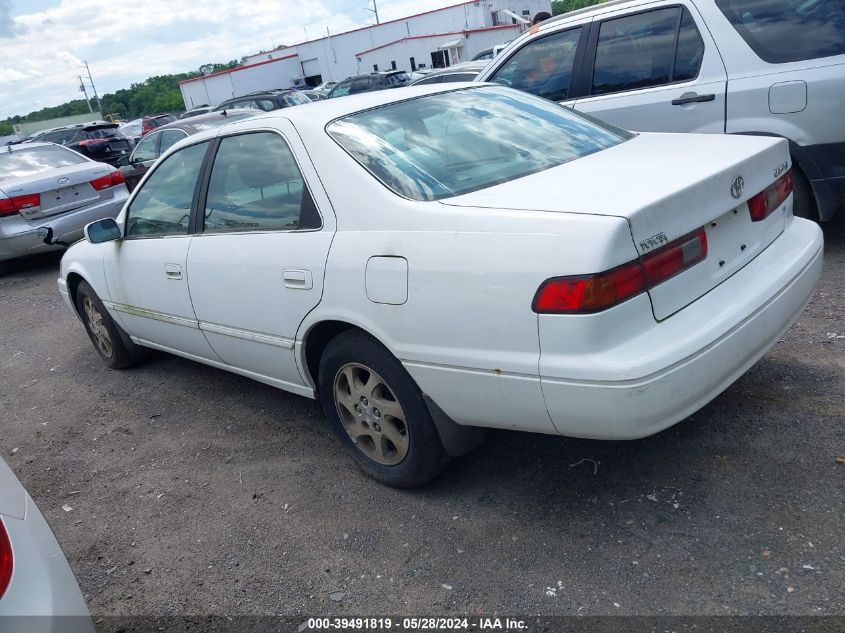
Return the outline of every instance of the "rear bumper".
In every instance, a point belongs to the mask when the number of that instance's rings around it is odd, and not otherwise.
[[[88,223],[108,217],[116,217],[120,212],[129,194],[125,187],[120,186],[110,200],[58,215],[34,220],[27,220],[19,216],[10,216],[0,221],[0,261],[37,254],[62,248],[58,246],[45,245],[39,231],[42,227],[53,227],[54,239],[70,243],[83,238],[83,229]]]
[[[554,426],[563,435],[598,439],[633,439],[657,433],[694,413],[735,381],[769,350],[802,312],[821,273],[823,240],[820,228],[814,223],[796,218],[791,220],[782,235],[757,257],[729,279],[667,320],[657,323],[639,335],[624,338],[622,343],[594,354],[543,356],[540,363],[542,392]],[[604,379],[572,379],[574,360],[591,376],[608,376]],[[544,320],[559,317],[543,315],[540,321],[541,340],[546,344],[551,337],[544,335]]]

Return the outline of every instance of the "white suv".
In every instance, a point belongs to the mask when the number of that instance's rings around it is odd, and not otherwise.
[[[796,213],[830,219],[845,198],[845,0],[618,0],[561,15],[535,27],[512,43],[476,80],[498,82],[554,100],[627,129],[638,131],[758,134],[787,138],[795,169]]]

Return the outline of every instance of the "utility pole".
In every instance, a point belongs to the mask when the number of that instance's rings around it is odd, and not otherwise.
[[[88,80],[90,84],[101,115],[103,116],[102,105],[93,82],[87,60],[83,62],[86,70]]]
[[[380,24],[378,12],[377,7],[377,0],[373,0],[373,7],[371,10],[368,6],[366,10],[370,11],[370,12],[374,13],[377,25]]]
[[[89,109],[89,113],[93,113],[93,109],[88,98],[87,91],[81,76],[77,75],[79,82],[79,90],[83,92],[85,97],[86,104]]]

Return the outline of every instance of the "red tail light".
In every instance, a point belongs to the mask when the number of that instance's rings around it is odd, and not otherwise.
[[[108,139],[86,139],[79,142],[79,145],[83,147],[97,146],[99,145],[108,144]]]
[[[707,237],[703,227],[694,232],[688,234],[641,258],[605,272],[589,275],[551,278],[542,284],[535,295],[532,308],[536,313],[557,314],[585,314],[598,312],[618,304],[666,280],[704,260],[707,254]]]
[[[793,191],[793,175],[790,169],[773,184],[763,191],[757,194],[748,200],[748,206],[751,218],[754,222],[760,221],[766,218],[784,202]]]
[[[12,215],[26,209],[35,208],[40,206],[40,194],[28,194],[4,199],[0,199],[0,217],[5,216]]]
[[[13,569],[13,554],[10,542],[2,519],[0,519],[0,599],[4,595],[11,581]]]
[[[122,184],[126,181],[121,171],[116,171],[89,182],[95,190],[100,191],[104,189]]]

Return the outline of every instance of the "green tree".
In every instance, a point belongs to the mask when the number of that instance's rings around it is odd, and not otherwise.
[[[607,1],[608,0],[552,0],[552,14],[557,15],[565,13]]]
[[[113,93],[106,94],[101,97],[103,115],[116,114],[126,120],[149,114],[178,111],[185,107],[179,86],[179,81],[203,75],[198,69],[192,72],[150,77],[140,83],[131,84],[129,88],[120,89]],[[12,124],[24,122],[33,122],[86,113],[89,109],[84,100],[80,99],[32,112],[24,116],[16,115],[0,121],[0,136],[14,134]],[[237,59],[228,62],[211,64],[213,73],[231,69],[240,65]],[[91,105],[96,111],[96,103],[92,98]]]

